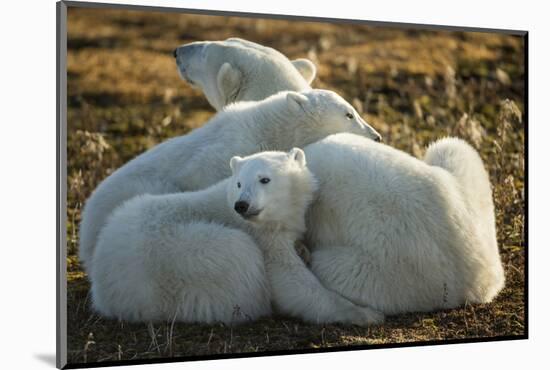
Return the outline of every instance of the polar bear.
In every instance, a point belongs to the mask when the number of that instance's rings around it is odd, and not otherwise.
[[[262,100],[280,91],[308,91],[316,73],[316,67],[312,62],[304,58],[291,61],[277,50],[238,38],[230,38],[224,41],[204,41],[185,44],[175,49],[174,54],[180,76],[186,81],[203,92],[211,105],[218,111],[230,103],[241,101],[255,101]]]
[[[281,92],[258,102],[241,102],[233,104],[218,113],[203,126],[186,135],[171,139],[138,156],[113,173],[98,186],[87,201],[83,210],[80,231],[79,258],[86,270],[92,256],[98,234],[109,213],[124,201],[140,194],[161,194],[202,189],[217,182],[230,175],[230,170],[226,165],[232,156],[252,154],[264,150],[288,150],[293,147],[301,147],[334,133],[351,132],[363,135],[375,140],[380,140],[380,135],[360,117],[353,107],[337,94],[327,90],[313,89],[304,93],[290,92]]]
[[[263,152],[243,158],[233,157],[230,162],[232,176],[204,190],[164,195],[140,195],[126,202],[114,211],[100,234],[90,273],[93,305],[102,315],[131,321],[174,320],[188,322],[214,322],[235,323],[254,319],[271,313],[271,299],[278,311],[317,323],[343,322],[364,325],[381,322],[383,315],[369,308],[357,306],[339,295],[324,288],[296,254],[293,243],[305,232],[305,214],[316,189],[316,180],[307,167],[304,152],[295,147],[289,152]]]
[[[423,161],[388,146],[350,134],[335,134],[305,148],[309,168],[319,181],[319,191],[307,214],[307,229],[306,244],[312,249],[311,269],[327,288],[339,293],[358,305],[367,305],[386,314],[433,310],[457,307],[466,303],[489,303],[504,286],[504,273],[497,246],[493,203],[488,175],[477,152],[465,142],[456,138],[443,139],[430,146]]]

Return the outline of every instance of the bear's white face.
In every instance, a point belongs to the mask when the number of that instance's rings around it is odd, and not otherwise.
[[[275,221],[276,222],[285,221],[291,219],[304,210],[296,209],[301,206],[302,202],[296,201],[297,197],[310,197],[311,188],[300,190],[301,179],[310,179],[310,174],[305,164],[305,154],[301,149],[295,148],[288,153],[280,152],[262,152],[243,158],[236,156],[231,159],[230,164],[233,174],[228,184],[227,195],[229,206],[245,220],[256,223]],[[304,185],[309,182],[303,181]]]
[[[315,65],[306,59],[300,59],[291,62],[288,58],[276,50],[238,38],[231,38],[224,41],[204,41],[185,44],[173,51],[180,76],[193,86],[200,89],[205,95],[210,104],[217,110],[221,110],[227,104],[242,100],[257,101],[283,90],[293,90],[297,91],[309,88],[309,84],[315,76],[316,70]],[[265,83],[266,79],[273,82],[269,84]]]
[[[320,139],[329,135],[337,133],[346,132],[364,136],[376,141],[381,141],[381,135],[374,128],[364,121],[358,112],[344,99],[336,93],[332,91],[320,89],[313,89],[309,91],[301,93],[289,92],[287,95],[287,101],[290,107],[296,114],[308,116],[316,124],[315,133]]]

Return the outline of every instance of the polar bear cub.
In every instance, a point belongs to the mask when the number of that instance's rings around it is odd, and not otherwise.
[[[231,159],[232,177],[201,191],[162,195],[143,195],[132,199],[115,210],[100,235],[90,274],[92,285],[93,306],[103,315],[132,321],[171,320],[190,322],[239,322],[256,319],[271,312],[271,299],[278,311],[313,322],[341,322],[365,325],[382,321],[383,315],[366,307],[361,307],[324,288],[298,257],[294,249],[294,243],[305,231],[305,214],[316,189],[316,180],[307,168],[304,152],[296,148],[287,153],[279,152],[264,152],[244,158],[236,157]]]
[[[337,134],[305,147],[309,167],[319,181],[319,192],[307,215],[307,243],[313,250],[311,257],[311,269],[326,287],[361,305],[366,304],[386,314],[432,310],[457,307],[466,303],[490,302],[504,286],[504,275],[496,239],[493,203],[488,175],[477,152],[464,141],[454,138],[440,140],[429,147],[425,162],[393,148],[350,134]]]
[[[140,155],[120,168],[103,181],[95,190],[85,204],[80,227],[80,240],[79,255],[81,263],[88,269],[95,245],[97,236],[107,217],[112,210],[126,200],[141,194],[161,194],[202,189],[230,176],[230,170],[227,164],[233,155],[247,155],[264,150],[288,150],[294,147],[301,147],[334,133],[351,131],[379,141],[380,135],[360,117],[350,104],[333,91],[314,89],[303,93],[281,92],[258,102],[242,102],[233,104],[217,114],[204,125],[186,135],[171,139]]]
[[[224,41],[204,41],[185,44],[175,49],[174,54],[180,76],[189,83],[203,92],[211,105],[218,111],[228,104],[239,101],[255,101],[262,100],[280,91],[308,91],[316,73],[316,66],[307,59],[299,59],[291,61],[283,54],[274,49],[245,40],[237,38],[230,38]]]

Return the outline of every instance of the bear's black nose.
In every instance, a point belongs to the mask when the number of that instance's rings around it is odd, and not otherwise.
[[[235,211],[240,214],[241,214],[245,213],[248,209],[249,208],[249,204],[247,202],[243,201],[237,201],[234,206]]]
[[[379,142],[383,141],[382,140],[381,136],[379,134],[374,140],[374,141]]]
[[[175,59],[177,56],[177,51],[178,49],[177,48],[173,50],[173,55]]]

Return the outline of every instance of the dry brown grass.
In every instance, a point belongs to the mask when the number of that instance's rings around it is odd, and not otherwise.
[[[436,340],[523,335],[525,330],[524,162],[524,86],[523,41],[518,37],[492,34],[409,30],[352,25],[229,18],[121,11],[69,9],[68,96],[68,320],[68,351],[70,363],[216,354],[305,349]],[[338,325],[311,325],[287,318],[275,317],[236,327],[220,325],[192,325],[176,323],[132,324],[103,319],[89,310],[89,286],[77,258],[80,211],[85,200],[101,180],[132,157],[170,137],[183,134],[205,122],[214,113],[203,97],[179,80],[170,50],[181,43],[203,39],[223,39],[230,36],[242,37],[277,48],[292,58],[307,56],[318,64],[319,74],[314,86],[334,89],[347,98],[382,135],[388,144],[420,156],[428,143],[444,135],[457,135],[471,142],[480,152],[488,168],[494,188],[499,245],[506,272],[506,287],[492,304],[471,306],[440,312],[389,317],[383,326],[368,328]]]

